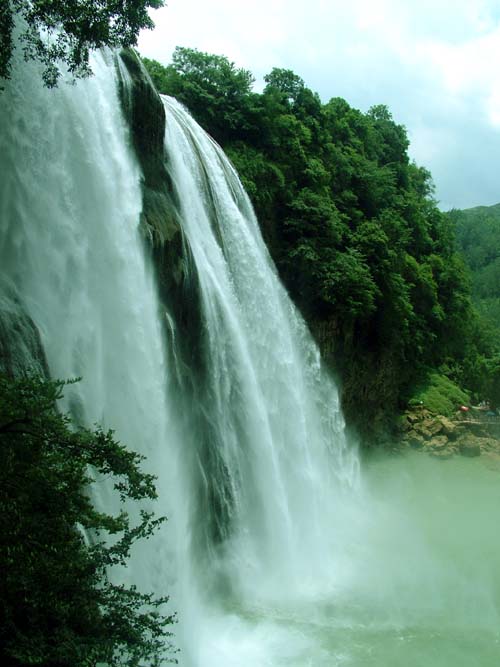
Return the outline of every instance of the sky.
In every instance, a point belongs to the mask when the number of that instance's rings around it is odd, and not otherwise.
[[[140,33],[138,49],[142,55],[168,65],[176,45],[226,56],[238,66],[250,70],[256,79],[255,90],[261,90],[264,75],[274,67],[292,69],[325,102],[334,97],[343,97],[353,107],[366,111],[374,104],[387,104],[396,122],[408,128],[411,158],[432,172],[440,207],[444,210],[500,203],[500,0],[167,0],[168,6],[151,13],[157,28]]]

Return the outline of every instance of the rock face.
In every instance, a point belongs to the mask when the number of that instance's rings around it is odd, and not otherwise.
[[[346,420],[367,447],[373,443],[392,439],[399,410],[398,405],[401,381],[401,368],[390,350],[380,352],[379,348],[374,348],[369,336],[363,337],[362,332],[354,329],[342,329],[334,316],[327,320],[307,317],[307,311],[303,311],[312,333],[321,351],[322,357],[330,369],[341,378],[341,390],[342,406]]]
[[[120,93],[123,110],[130,129],[132,144],[142,172],[143,209],[141,216],[141,224],[147,244],[151,252],[162,309],[166,339],[172,341],[175,337],[176,359],[173,365],[183,371],[188,367],[191,373],[182,373],[181,381],[195,387],[199,383],[195,376],[203,377],[205,372],[204,341],[204,331],[201,320],[201,297],[199,281],[189,245],[184,242],[178,209],[177,195],[167,168],[169,157],[165,148],[166,115],[163,103],[139,57],[132,49],[124,49],[116,63],[120,81]],[[176,324],[176,331],[171,330],[173,320]],[[171,351],[174,345],[168,345],[167,349]]]
[[[198,368],[202,363],[201,344],[198,338],[202,329],[200,321],[200,301],[199,286],[189,247],[184,243],[178,212],[176,195],[167,167],[169,157],[166,153],[164,140],[166,123],[166,117],[163,103],[139,57],[132,49],[125,49],[120,54],[117,65],[120,81],[120,94],[124,113],[130,129],[133,148],[142,171],[143,206],[141,222],[145,237],[151,251],[160,298],[165,312],[165,329],[167,337],[171,335],[169,314],[173,316],[178,328],[177,343],[182,349],[178,351],[186,361],[190,360],[192,368]]]
[[[120,84],[120,94],[122,105],[131,133],[131,137],[136,156],[141,167],[143,177],[142,181],[143,199],[142,224],[147,235],[151,237],[155,246],[172,240],[180,230],[176,220],[172,186],[166,167],[166,158],[164,145],[165,127],[165,113],[162,101],[152,83],[137,54],[131,48],[122,51],[117,62]]]
[[[42,376],[49,377],[48,368],[43,348],[38,330],[32,320],[27,314],[21,301],[18,296],[14,286],[5,279],[0,279],[0,372],[14,377],[27,372],[32,372]]]
[[[476,457],[485,453],[500,452],[500,438],[492,437],[488,424],[466,421],[459,412],[453,420],[440,415],[435,415],[422,407],[405,413],[401,426],[403,433],[403,443],[413,448],[424,451],[437,458],[446,459],[458,454],[467,457]]]
[[[179,222],[172,183],[166,167],[168,157],[166,153],[164,143],[166,118],[163,103],[139,57],[131,48],[122,51],[117,62],[120,84],[120,95],[125,116],[129,125],[133,147],[142,172],[143,206],[141,216],[142,229],[151,249],[156,269],[160,295],[164,302],[169,301],[173,293],[182,281],[184,272],[182,233]]]

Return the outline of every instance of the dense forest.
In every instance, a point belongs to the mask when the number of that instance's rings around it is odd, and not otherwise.
[[[170,65],[143,59],[157,89],[182,101],[202,126],[220,143],[235,165],[253,202],[264,236],[284,284],[305,317],[328,362],[341,379],[345,414],[360,433],[370,438],[393,428],[396,416],[436,370],[479,398],[487,388],[485,356],[491,354],[491,341],[472,304],[469,276],[456,242],[453,221],[437,209],[430,172],[409,160],[407,133],[384,105],[373,106],[366,114],[350,106],[344,99],[334,98],[325,103],[293,71],[274,68],[266,77],[262,93],[253,92],[253,74],[237,67],[225,57],[177,47]]]
[[[458,245],[464,256],[471,272],[472,282],[472,294],[473,300],[479,312],[497,331],[500,337],[500,204],[488,207],[482,206],[464,210],[453,210],[448,213],[449,218],[455,226]]]
[[[500,404],[500,204],[488,207],[481,206],[465,210],[452,210],[447,215],[455,227],[458,246],[463,254],[471,276],[473,302],[481,320],[480,330],[483,338],[481,343],[484,354],[483,362],[485,369],[485,393],[496,405]]]

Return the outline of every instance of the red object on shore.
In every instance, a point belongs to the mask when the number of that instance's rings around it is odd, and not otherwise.
[[[465,412],[469,411],[469,408],[467,406],[461,405],[459,409],[461,409],[459,410]]]

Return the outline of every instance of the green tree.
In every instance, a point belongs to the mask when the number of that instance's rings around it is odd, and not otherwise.
[[[113,584],[108,575],[110,569],[125,565],[134,541],[150,536],[163,520],[144,510],[140,511],[140,519],[133,525],[125,511],[112,515],[99,512],[91,502],[90,495],[95,473],[113,480],[120,502],[150,500],[156,497],[153,477],[140,471],[141,456],[128,450],[114,439],[112,431],[74,429],[68,417],[56,410],[56,401],[61,398],[64,382],[53,382],[37,377],[27,377],[15,380],[0,375],[0,444],[2,459],[0,474],[0,652],[2,664],[12,667],[35,665],[46,667],[87,667],[101,663],[114,666],[158,665],[161,659],[174,663],[168,628],[175,619],[161,611],[169,598],[141,593],[136,588]]]
[[[75,78],[90,76],[89,55],[91,50],[103,47],[128,47],[136,44],[139,31],[145,28],[152,28],[154,24],[148,14],[148,8],[158,8],[164,5],[164,0],[2,0],[0,11],[0,80],[10,77],[13,48],[21,48],[25,58],[40,61],[44,67],[42,77],[48,87],[56,85],[60,75],[58,64],[63,62]]]
[[[266,84],[265,92],[269,93],[274,90],[277,91],[283,95],[285,100],[291,104],[296,103],[299,96],[305,87],[304,81],[291,70],[279,68],[274,68],[269,74],[264,77]]]
[[[251,90],[254,79],[249,71],[239,68],[225,56],[207,54],[194,49],[175,47],[171,65],[164,67],[154,60],[144,59],[145,64],[158,91],[175,97],[189,108],[196,119],[218,142],[223,144],[250,129],[252,123]]]
[[[474,319],[471,334],[475,344],[472,354],[469,345],[465,345],[468,353],[466,375],[471,387],[479,398],[488,399],[496,406],[500,405],[500,369],[499,365],[500,349],[500,204],[488,207],[481,206],[465,210],[452,210],[446,216],[446,220],[452,232],[456,232],[458,247],[461,251],[469,270],[472,287],[472,297],[477,314]]]

